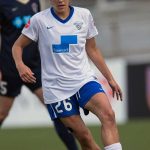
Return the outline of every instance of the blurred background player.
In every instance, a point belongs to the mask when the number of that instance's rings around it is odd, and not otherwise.
[[[0,25],[1,37],[0,60],[0,126],[1,126],[6,117],[7,117],[12,106],[15,98],[20,93],[22,85],[26,85],[39,99],[43,104],[43,96],[41,86],[41,70],[40,57],[37,48],[37,44],[35,43],[31,43],[25,50],[23,54],[23,59],[26,64],[31,67],[31,68],[35,75],[37,79],[36,83],[34,84],[27,84],[23,82],[19,76],[18,72],[16,69],[12,56],[11,49],[14,42],[18,37],[20,35],[21,31],[24,26],[28,21],[33,14],[37,13],[40,9],[40,2],[37,0],[9,0],[3,1],[5,0],[0,0]],[[59,136],[65,144],[69,150],[76,150],[78,149],[74,138],[72,134],[68,132],[67,128],[58,120],[55,120],[54,123],[55,128]]]

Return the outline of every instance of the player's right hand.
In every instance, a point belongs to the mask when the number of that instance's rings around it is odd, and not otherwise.
[[[29,67],[22,63],[21,63],[17,65],[17,68],[20,76],[23,81],[29,83],[35,83],[36,82],[36,78],[35,78],[34,74]]]

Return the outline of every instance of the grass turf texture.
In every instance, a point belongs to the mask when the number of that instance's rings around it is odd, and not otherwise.
[[[63,144],[56,134],[54,129],[52,128],[30,128],[24,129],[20,128],[22,129],[4,129],[0,130],[0,150],[66,150],[65,146]],[[121,136],[121,140],[123,145],[123,150],[150,150],[150,120],[133,120],[135,121],[130,121],[124,125],[120,125],[119,127],[119,131]],[[90,129],[94,137],[98,144],[102,146],[102,145],[99,139],[99,127],[95,126],[89,126]]]

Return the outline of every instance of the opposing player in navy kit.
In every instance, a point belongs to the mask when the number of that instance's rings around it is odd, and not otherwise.
[[[92,15],[88,9],[70,6],[70,0],[50,0],[52,7],[34,15],[23,30],[21,35],[14,44],[12,50],[14,59],[21,78],[24,81],[28,83],[36,83],[36,78],[31,70],[29,66],[25,65],[22,59],[22,53],[24,48],[32,41],[38,42],[40,52],[42,69],[42,83],[44,98],[44,102],[46,103],[52,120],[59,118],[70,130],[77,138],[83,150],[100,150],[100,147],[95,142],[90,132],[80,116],[79,107],[85,108],[93,113],[98,117],[102,124],[101,129],[102,140],[105,150],[123,150],[119,140],[119,136],[116,124],[114,111],[113,111],[108,99],[102,87],[98,82],[96,77],[88,61],[88,56],[106,78],[112,89],[114,95],[116,95],[118,99],[122,100],[122,93],[120,88],[116,82],[104,61],[99,49],[96,46],[95,37],[98,33],[94,23]]]
[[[38,0],[0,0],[0,20],[1,34],[2,42],[1,40],[0,57],[0,125],[1,125],[7,116],[11,108],[15,98],[20,92],[22,85],[26,85],[39,99],[43,104],[43,99],[41,85],[41,65],[40,58],[38,50],[37,45],[35,42],[31,43],[25,50],[23,54],[23,59],[26,65],[30,66],[36,77],[36,83],[34,84],[27,83],[23,82],[19,76],[17,69],[16,69],[14,61],[13,61],[11,49],[13,44],[20,34],[22,29],[27,22],[28,22],[29,18],[40,10],[40,4]],[[55,128],[58,134],[67,147],[68,150],[76,150],[78,149],[74,138],[68,131],[66,127],[59,120],[55,120],[54,123]]]

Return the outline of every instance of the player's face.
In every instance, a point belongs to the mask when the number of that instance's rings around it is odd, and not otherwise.
[[[60,14],[61,13],[66,13],[70,10],[69,9],[70,0],[50,0],[51,4],[55,10],[56,12],[56,13]]]

